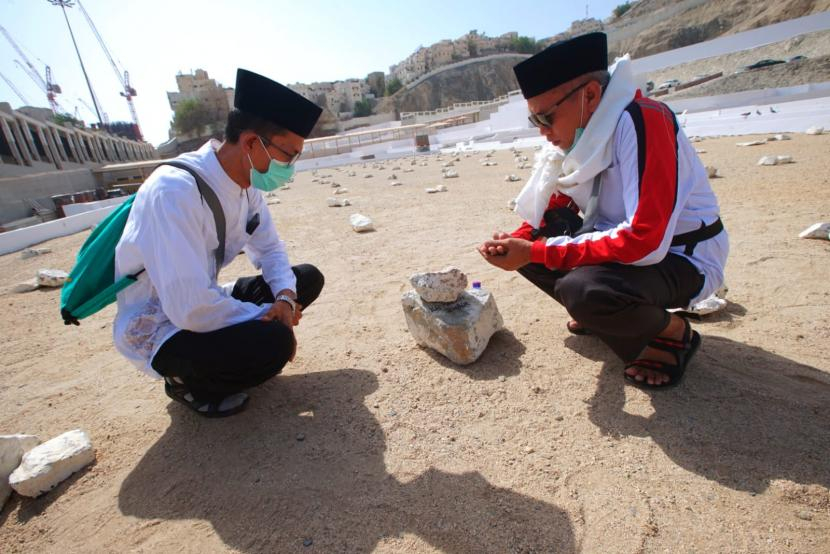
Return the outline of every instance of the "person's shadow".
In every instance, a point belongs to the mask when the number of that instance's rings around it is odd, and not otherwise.
[[[175,404],[170,405],[172,424],[125,479],[118,499],[122,513],[144,519],[207,520],[229,548],[247,552],[371,552],[382,538],[412,533],[444,552],[572,552],[576,549],[572,527],[566,512],[555,506],[491,484],[477,472],[454,475],[431,468],[408,482],[399,481],[384,467],[385,437],[381,426],[363,402],[365,397],[377,389],[377,378],[372,372],[352,369],[279,377],[260,387],[256,400],[245,413],[225,420],[204,420]]]
[[[622,373],[622,363],[598,340],[587,337],[571,337],[565,341],[568,347],[587,357],[604,362],[595,394],[590,401],[589,414],[591,420],[605,434],[613,436],[648,436],[679,466],[733,489],[757,493],[764,492],[772,479],[786,479],[802,485],[815,484],[830,488],[830,376],[815,368],[801,364],[759,348],[716,336],[703,336],[703,345],[688,367],[683,383],[675,389],[664,391],[649,391],[654,412],[647,418],[625,412],[625,383]]]

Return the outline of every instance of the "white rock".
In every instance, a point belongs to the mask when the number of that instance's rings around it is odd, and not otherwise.
[[[506,176],[504,180],[507,182],[515,182],[520,181],[520,179],[517,175],[513,174],[509,174],[511,175]]]
[[[332,182],[331,185],[331,187],[337,189],[335,188],[340,188],[341,185],[340,184],[336,182]]]
[[[452,161],[448,161],[450,162],[444,163],[442,167],[448,168],[450,167],[454,167],[454,162]]]
[[[428,166],[428,163],[425,161],[420,163],[420,166],[424,167]]]
[[[708,177],[710,178],[714,178],[719,177],[718,170],[716,167],[712,166],[706,166],[705,168],[707,172]]]
[[[287,185],[285,185],[279,189],[282,191],[286,191],[291,189],[291,187]]]
[[[443,173],[443,178],[447,179],[450,178],[456,178],[458,177],[458,173],[454,170],[448,170]]]
[[[66,281],[69,275],[65,271],[52,269],[42,269],[38,271],[36,276],[37,282],[40,286],[53,287],[61,287]]]
[[[356,172],[354,171],[349,171],[347,174],[347,176],[351,177],[355,177],[356,176]]]
[[[81,430],[72,430],[33,448],[24,454],[20,466],[10,475],[9,482],[12,488],[21,495],[29,497],[35,497],[51,489],[74,473],[94,461],[95,453],[91,442],[87,434]]]
[[[824,127],[814,126],[809,128],[805,131],[806,134],[811,135],[820,135],[824,133]]]
[[[462,365],[473,363],[479,358],[485,349],[492,335],[503,327],[503,321],[492,294],[474,289],[462,293],[455,303],[425,303],[416,291],[409,291],[403,295],[402,304],[408,328],[418,344],[431,348],[442,354],[455,363]]]
[[[791,136],[784,134],[777,134],[767,139],[769,141],[780,141],[791,140]]]
[[[515,210],[517,203],[515,199],[511,199],[508,203],[508,208],[511,210]]]
[[[775,156],[764,156],[759,159],[757,165],[772,166],[777,164],[777,157]]]
[[[431,194],[441,192],[436,188],[426,188],[425,191],[426,193]]]
[[[799,238],[819,239],[828,239],[828,234],[830,234],[830,223],[822,222],[810,226],[800,233],[799,232]]]
[[[318,178],[314,178],[310,181],[313,183],[319,183],[320,181],[320,179]]]
[[[269,198],[267,201],[267,205],[276,205],[281,203],[280,199],[278,198]]]
[[[467,287],[467,276],[459,268],[449,266],[438,272],[431,272],[417,273],[410,276],[410,282],[424,301],[429,302],[455,302],[459,296]]]
[[[17,284],[12,287],[11,292],[16,293],[26,293],[31,292],[38,289],[40,285],[39,285],[37,277]]]
[[[727,304],[727,301],[713,294],[713,295],[695,304],[689,309],[685,310],[686,312],[696,314],[700,316],[706,315],[720,311],[726,308]]]
[[[327,205],[330,207],[341,207],[350,206],[351,204],[349,200],[344,198],[337,198],[331,197],[327,199]]]
[[[744,142],[736,143],[737,146],[742,147],[744,147],[767,144],[765,143],[768,142],[764,139],[765,140],[759,140]]]
[[[393,181],[397,179],[397,176],[393,173],[386,179]]]
[[[704,154],[708,152],[704,149],[697,149],[695,150],[697,154]]]
[[[446,185],[440,184],[435,187],[438,192],[448,192],[448,189]]]
[[[400,171],[401,169],[401,167],[400,166],[396,166],[391,169],[394,171]]]
[[[371,174],[368,174],[364,175],[364,178],[371,178],[374,176]]]
[[[410,168],[407,168],[402,171],[405,173],[409,173],[414,172],[414,169]]]
[[[346,188],[337,188],[334,192],[335,195],[345,194],[349,192],[350,191]]]
[[[53,251],[49,248],[38,248],[34,249],[28,248],[21,251],[21,256],[20,254],[21,259],[27,259],[41,255],[47,254]]]
[[[4,435],[0,436],[0,510],[10,495],[12,490],[9,484],[9,478],[12,473],[19,465],[24,454],[39,444],[40,442],[37,436],[17,434],[19,435]]]
[[[390,186],[400,186],[404,183],[402,183],[398,181],[394,181],[390,183]]]
[[[359,233],[366,232],[374,230],[374,226],[372,220],[368,217],[358,213],[350,215],[350,223],[352,226],[354,231]]]
[[[498,164],[497,162],[491,161],[484,161],[486,162],[482,162],[481,165],[486,167],[497,166]]]
[[[780,155],[776,156],[776,162],[779,166],[781,164],[786,164],[793,163],[793,159],[792,156],[788,155]]]

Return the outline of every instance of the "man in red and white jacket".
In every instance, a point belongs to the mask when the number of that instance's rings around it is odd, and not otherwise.
[[[648,388],[665,388],[679,383],[701,340],[686,320],[668,312],[667,308],[685,308],[709,296],[723,284],[723,272],[728,252],[728,237],[720,221],[718,204],[698,156],[667,105],[643,97],[634,85],[629,59],[620,59],[607,71],[607,45],[604,33],[593,33],[556,43],[513,68],[531,112],[530,120],[551,144],[539,154],[535,172],[517,199],[517,212],[527,220],[512,234],[498,232],[478,248],[489,263],[506,270],[516,270],[564,306],[573,318],[567,325],[572,333],[597,335],[625,362],[624,378],[635,385]]]

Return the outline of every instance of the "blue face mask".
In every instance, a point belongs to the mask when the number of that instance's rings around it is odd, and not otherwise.
[[[275,160],[269,154],[270,162],[267,171],[262,173],[255,169],[249,154],[248,157],[251,165],[250,174],[250,182],[253,187],[260,190],[268,192],[276,190],[281,187],[293,177],[294,173],[294,166],[286,163]],[[260,138],[260,145],[267,151],[264,144]]]
[[[575,147],[578,141],[581,137],[584,132],[584,127],[578,127],[575,131],[574,138],[570,147],[566,150],[566,154],[570,153]],[[584,88],[580,98],[580,116],[579,120],[581,124],[583,112],[583,104]]]

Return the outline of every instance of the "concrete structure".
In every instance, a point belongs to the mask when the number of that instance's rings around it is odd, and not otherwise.
[[[0,103],[0,223],[31,216],[34,208],[39,204],[47,211],[55,207],[50,199],[53,195],[93,190],[96,186],[91,170],[107,163],[136,161],[153,159],[157,156],[154,148],[148,143],[132,141],[100,131],[61,126],[47,120],[36,119],[18,111],[13,111],[7,103]]]
[[[175,112],[178,104],[184,100],[198,100],[210,111],[212,120],[224,123],[233,104],[234,90],[229,87],[224,87],[209,76],[206,70],[198,69],[192,74],[185,74],[179,73],[176,77],[178,92],[167,92],[171,109]]]

